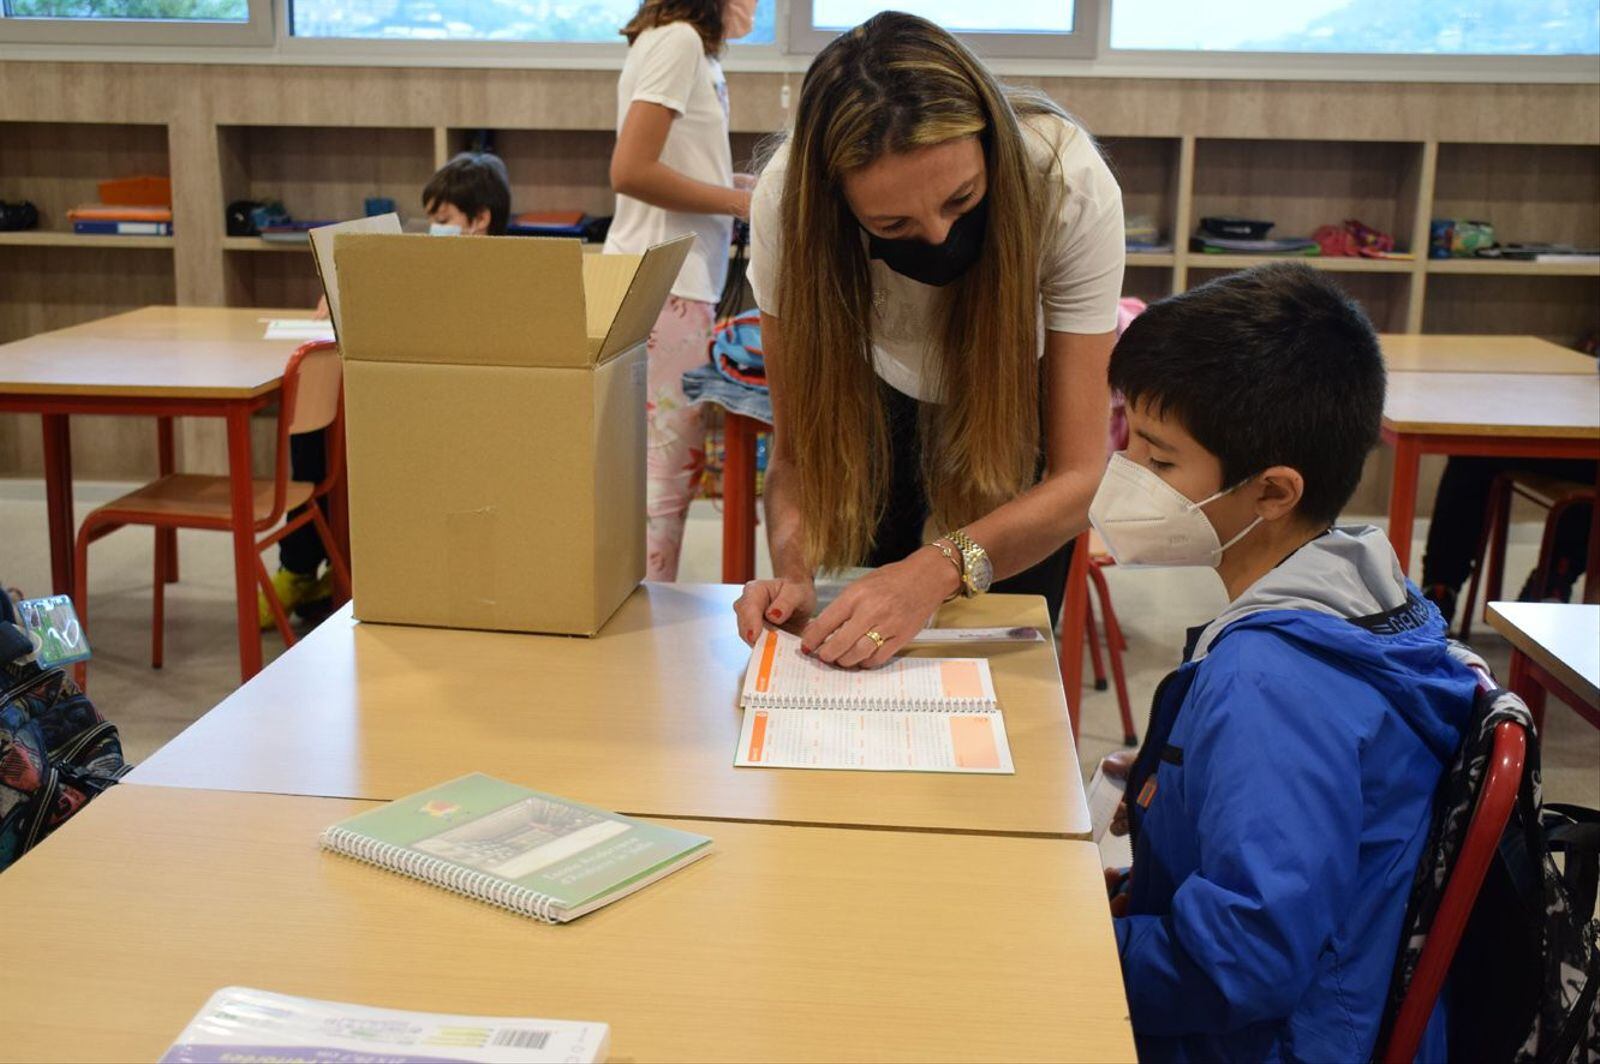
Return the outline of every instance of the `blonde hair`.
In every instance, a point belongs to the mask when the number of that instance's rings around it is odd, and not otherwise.
[[[988,219],[981,255],[965,275],[944,288],[936,349],[939,404],[925,411],[920,428],[923,480],[932,515],[940,528],[960,527],[1027,489],[1036,479],[1040,452],[1039,279],[1041,197],[1049,194],[1046,180],[1029,159],[1018,116],[1066,113],[1043,95],[1003,88],[964,45],[935,25],[914,16],[888,11],[830,42],[807,71],[799,99],[783,190],[780,312],[783,386],[778,395],[786,455],[797,487],[808,564],[834,568],[857,564],[868,555],[886,503],[890,461],[889,433],[872,357],[870,275],[857,221],[843,195],[842,178],[881,157],[975,135],[981,142],[987,171]]]

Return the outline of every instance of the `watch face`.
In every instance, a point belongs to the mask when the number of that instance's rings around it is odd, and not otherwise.
[[[993,581],[993,570],[991,561],[986,553],[979,553],[975,559],[970,552],[967,556],[972,588],[978,592],[987,592]]]

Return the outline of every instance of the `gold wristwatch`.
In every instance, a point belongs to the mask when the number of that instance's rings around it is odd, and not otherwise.
[[[964,596],[969,598],[988,591],[993,583],[993,571],[992,564],[985,550],[963,531],[958,529],[947,533],[944,537],[957,547],[962,557],[962,579]]]

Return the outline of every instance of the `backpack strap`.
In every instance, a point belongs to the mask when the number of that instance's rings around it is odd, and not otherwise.
[[[1543,828],[1547,852],[1565,854],[1562,879],[1576,912],[1593,913],[1600,886],[1600,812],[1583,807],[1562,803],[1544,804]]]

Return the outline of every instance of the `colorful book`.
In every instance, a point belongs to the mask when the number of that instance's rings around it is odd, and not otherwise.
[[[241,1061],[309,1061],[366,1064],[409,1062],[507,1064],[514,1062],[592,1062],[606,1060],[609,1044],[609,1025],[600,1023],[442,1014],[376,1008],[290,996],[242,987],[225,987],[212,996],[161,1059],[161,1064],[217,1064]]]
[[[549,923],[565,923],[635,892],[710,852],[711,839],[626,817],[531,790],[480,774],[472,774],[347,819],[323,832],[321,842],[326,849]]]
[[[67,213],[68,220],[75,222],[91,222],[95,221],[124,222],[170,223],[173,219],[171,207],[145,207],[120,205],[88,204],[71,209]]]
[[[799,637],[769,628],[756,640],[740,697],[745,712],[735,766],[1007,774],[1015,772],[988,662],[978,658],[897,658],[874,670],[837,669],[802,653]]]
[[[74,221],[73,228],[75,233],[86,235],[108,235],[169,236],[174,231],[170,222],[90,221]]]

